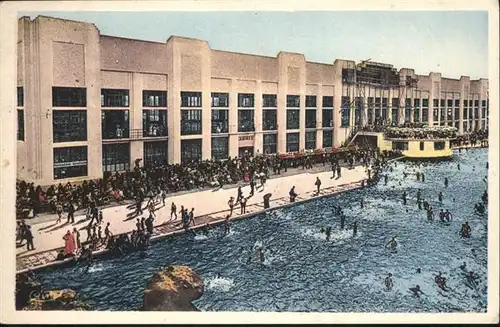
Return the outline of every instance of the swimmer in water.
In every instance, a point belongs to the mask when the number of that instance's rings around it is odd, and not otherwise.
[[[265,257],[264,250],[265,249],[261,248],[259,250],[259,256],[261,264],[263,264],[265,261]]]
[[[408,289],[411,291],[412,291],[413,295],[419,298],[421,293],[422,295],[424,294],[421,290],[419,285],[417,285],[413,288]]]
[[[397,247],[397,243],[396,239],[395,241],[396,237],[395,235],[386,245],[385,247],[387,248],[389,244],[390,246],[391,251],[396,251]]]
[[[446,208],[445,217],[448,222],[451,222],[453,218],[453,216],[449,210],[447,209]]]
[[[421,268],[417,268],[416,273],[419,274],[421,273]]]
[[[391,291],[393,287],[393,282],[391,278],[392,277],[392,273],[389,273],[387,277],[386,277],[384,281],[386,288],[387,291]]]
[[[463,263],[459,268],[463,271],[467,270],[466,269],[466,262],[463,262]]]
[[[330,241],[331,231],[331,227],[327,227],[325,233],[326,231],[326,241],[328,242]]]
[[[443,196],[442,192],[439,192],[438,197],[439,202],[443,203],[442,202],[443,200]]]
[[[476,280],[479,279],[479,276],[474,275],[473,271],[469,271],[466,277],[467,282],[473,287],[477,287],[477,285]]]
[[[445,177],[444,181],[445,187],[448,187],[449,182],[447,177]]]
[[[439,273],[435,278],[435,281],[439,288],[443,290],[443,291],[447,291],[446,282],[446,278],[442,276],[442,272],[440,270]]]

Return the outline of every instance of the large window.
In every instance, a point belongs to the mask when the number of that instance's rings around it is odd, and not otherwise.
[[[277,135],[275,134],[264,134],[263,137],[263,150],[264,154],[273,154],[277,152]]]
[[[451,99],[447,99],[446,104],[447,102],[447,107],[452,107],[453,105],[453,100]]]
[[[325,148],[332,147],[333,145],[333,131],[329,130],[325,130],[324,132],[323,130],[323,143],[322,147]]]
[[[455,107],[459,107],[460,105],[460,100],[459,99],[455,99],[454,101],[454,105]]]
[[[363,102],[361,98],[362,97],[356,97],[355,100],[355,125],[360,125],[361,123],[361,115],[363,108]]]
[[[17,113],[17,140],[24,141],[24,110],[19,110],[18,108]]]
[[[342,105],[341,116],[341,127],[343,127],[344,128],[349,126],[350,124],[350,101],[349,97],[345,96],[343,96],[341,100]]]
[[[306,115],[305,119],[306,127],[307,128],[316,128],[316,109],[306,109],[305,113]]]
[[[408,150],[408,142],[401,142],[393,141],[392,144],[392,150],[399,150],[404,151]]]
[[[87,114],[86,110],[52,110],[53,122],[53,143],[63,142],[84,141],[88,140],[87,139]]]
[[[167,91],[161,91],[143,90],[143,106],[146,107],[167,107]]]
[[[86,88],[57,87],[52,87],[52,107],[87,107],[86,98]]]
[[[426,107],[422,108],[422,122],[426,123],[428,120],[428,108],[424,108]]]
[[[289,108],[299,108],[300,106],[300,96],[296,95],[287,95],[286,100],[286,107]]]
[[[316,149],[316,131],[311,131],[313,132],[306,132],[305,135],[305,149],[308,150],[312,150]]]
[[[106,172],[124,171],[129,169],[130,165],[130,143],[122,143],[118,144],[103,144],[102,149],[102,159],[103,171]]]
[[[212,109],[211,116],[211,130],[212,134],[224,133],[228,133],[229,131],[229,110],[225,109]]]
[[[167,110],[147,109],[143,111],[143,137],[161,137],[168,136],[167,111]]]
[[[277,95],[273,94],[263,94],[263,108],[276,108],[277,106]]]
[[[388,98],[382,98],[382,107],[381,112],[382,110],[382,116],[383,120],[387,120],[389,118],[388,115]],[[392,118],[394,121],[394,116]],[[396,120],[397,122],[397,119]]]
[[[228,137],[212,137],[212,160],[220,160],[227,159],[228,157],[229,150],[228,141]]]
[[[435,141],[434,144],[434,150],[444,150],[445,148],[445,142],[443,141]]]
[[[151,167],[157,167],[166,165],[168,161],[168,141],[154,141],[150,142],[144,142],[144,165]]]
[[[129,89],[101,89],[101,107],[129,107]]]
[[[202,140],[200,139],[196,139],[192,140],[181,140],[181,164],[186,164],[191,162],[192,161],[200,161],[202,157]]]
[[[433,109],[433,118],[434,122],[437,122],[438,121],[438,117],[439,109],[435,107]]]
[[[263,129],[264,131],[273,130],[277,130],[277,110],[273,109],[264,109],[263,112],[262,116],[263,122],[262,120]]]
[[[445,99],[440,99],[440,103],[439,107],[445,107],[446,101]]]
[[[102,139],[112,139],[129,138],[129,110],[101,110],[102,124]]]
[[[455,120],[459,120],[460,110],[458,107],[455,107],[454,110],[455,117],[454,118]]]
[[[429,99],[422,99],[422,107],[428,107],[429,105]]]
[[[288,133],[286,137],[286,151],[289,152],[298,152],[299,150],[299,133]]]
[[[181,107],[202,107],[202,93],[200,92],[181,92]]]
[[[24,105],[24,91],[23,87],[17,87],[17,106],[19,107],[23,107]]]
[[[411,99],[405,99],[405,122],[410,122],[411,110]]]
[[[238,107],[241,108],[253,108],[254,106],[254,94],[249,94],[239,93],[238,96]]]
[[[212,93],[211,96],[212,106],[213,108],[218,107],[229,107],[229,94],[227,93]]]
[[[305,99],[306,101],[306,108],[316,108],[317,106],[317,97],[312,95],[307,95]]]
[[[322,107],[325,108],[333,108],[334,106],[333,96],[323,96],[322,101]]]
[[[249,110],[241,109],[239,110],[238,111],[238,132],[250,132],[255,131],[254,118],[254,110],[252,109]]]
[[[333,127],[333,110],[331,109],[323,109],[322,112],[322,127]]]
[[[439,99],[433,99],[433,108],[435,108],[439,107]]]
[[[74,177],[88,176],[87,153],[87,146],[79,146],[77,147],[72,147],[54,148],[53,151],[54,175],[54,179],[62,179]]]
[[[185,110],[181,110],[181,135],[193,135],[202,134],[202,110],[198,109]]]
[[[300,110],[298,109],[288,109],[286,110],[287,118],[287,124],[286,128],[289,130],[294,129],[299,129],[300,127]]]

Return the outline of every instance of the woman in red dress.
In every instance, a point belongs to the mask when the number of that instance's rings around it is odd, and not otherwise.
[[[65,241],[65,251],[66,255],[70,256],[73,255],[74,252],[76,247],[74,235],[68,230],[64,237],[63,238]]]

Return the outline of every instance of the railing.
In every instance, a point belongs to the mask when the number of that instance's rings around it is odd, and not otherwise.
[[[159,138],[163,137],[163,138],[168,136],[168,131],[166,130],[162,130],[164,131],[158,130],[154,131],[151,133],[148,131],[141,129],[131,129],[130,132],[130,139],[135,139],[135,140],[139,139],[148,138]]]

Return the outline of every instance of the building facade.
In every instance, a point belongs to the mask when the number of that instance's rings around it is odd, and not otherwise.
[[[25,16],[18,20],[18,121],[17,150],[18,178],[46,185],[56,183],[102,177],[104,172],[123,171],[132,168],[136,159],[143,159],[143,164],[180,163],[198,159],[223,159],[244,153],[284,153],[340,146],[356,126],[373,124],[376,117],[399,122],[425,122],[431,125],[455,125],[461,133],[488,127],[488,79],[471,80],[463,75],[459,80],[444,78],[438,73],[420,76],[410,69],[397,70],[388,65],[337,60],[330,64],[307,62],[303,54],[280,52],[275,58],[213,50],[206,41],[174,36],[163,43],[135,40],[101,35],[96,25],[42,16],[32,20]]]

